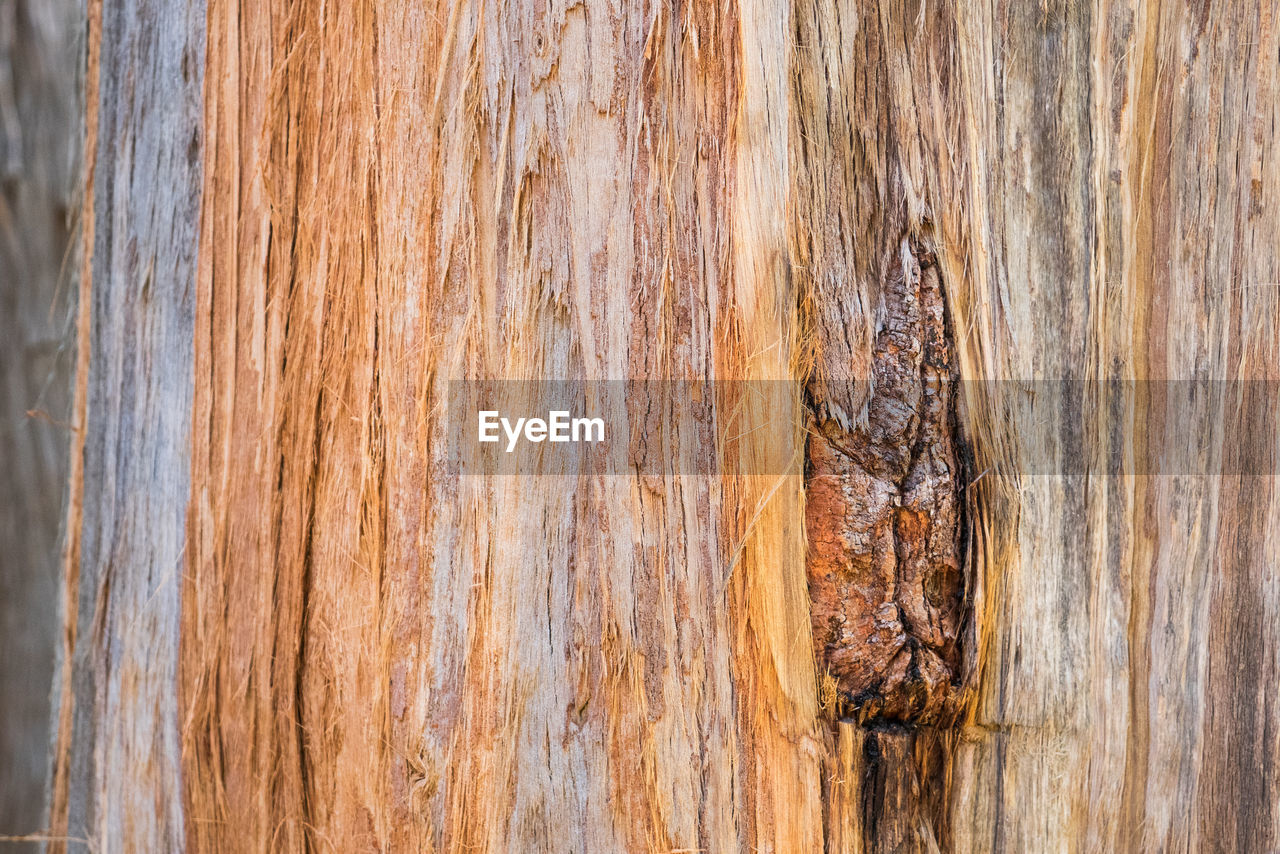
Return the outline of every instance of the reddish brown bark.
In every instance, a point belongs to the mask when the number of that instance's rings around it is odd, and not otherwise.
[[[881,293],[870,393],[864,419],[847,431],[832,419],[815,425],[810,437],[806,519],[809,536],[808,573],[816,654],[837,682],[844,706],[859,717],[931,722],[951,713],[960,670],[959,627],[965,593],[959,549],[961,505],[956,496],[962,479],[954,427],[953,404],[954,366],[938,272],[932,258],[904,239]]]

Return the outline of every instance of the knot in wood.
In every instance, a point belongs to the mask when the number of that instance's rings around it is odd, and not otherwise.
[[[961,477],[953,402],[955,371],[941,283],[934,259],[906,240],[882,287],[872,362],[871,391],[863,418],[848,430],[832,419],[813,424],[808,440],[807,489],[808,574],[815,650],[819,664],[835,679],[845,712],[861,718],[933,723],[953,713],[960,669],[959,631],[964,599],[964,581],[960,559]]]

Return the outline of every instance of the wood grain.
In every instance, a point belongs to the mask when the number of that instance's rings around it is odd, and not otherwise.
[[[1266,850],[1277,842],[1275,638],[1280,510],[1275,490],[1280,333],[1275,2],[1189,8],[1163,3],[922,4],[905,0],[806,0],[792,4],[310,2],[134,0],[106,13],[89,72],[98,74],[91,300],[82,333],[86,429],[73,629],[75,723],[63,745],[70,830],[115,848],[560,851],[1033,851]],[[906,238],[932,253],[951,319],[958,433],[973,458],[963,500],[964,617],[957,622],[955,724],[841,720],[812,654],[803,478],[745,474],[779,436],[802,443],[807,402],[847,433],[864,417],[893,254]],[[457,478],[447,462],[448,382],[462,377],[781,381],[781,400],[739,399],[710,425],[729,466],[719,477]],[[1189,423],[1172,380],[1266,380]],[[1201,470],[1169,467],[1178,436],[1194,436]],[[1083,393],[1076,407],[1041,391],[1048,380]],[[1138,395],[1112,395],[1108,380],[1142,380]]]
[[[638,379],[792,376],[785,320],[796,304],[785,283],[786,222],[770,216],[786,187],[774,168],[786,152],[781,61],[786,19],[778,8],[441,4],[436,6],[301,3],[280,11],[211,3],[204,230],[199,293],[189,574],[184,600],[182,689],[188,841],[199,851],[257,847],[527,850],[813,849],[821,840],[818,733],[804,590],[799,481],[738,484],[733,495],[707,477],[669,483],[606,475],[583,480],[450,477],[445,452],[447,381],[464,377]],[[760,80],[746,103],[739,98],[739,74]],[[797,431],[798,409],[781,423]],[[730,245],[738,231],[758,238]]]
[[[201,139],[199,119],[204,26],[203,11],[173,0],[90,7],[91,102],[89,140],[92,227],[86,227],[86,278],[81,290],[80,363],[77,422],[85,427],[74,470],[68,569],[63,717],[56,749],[51,848],[62,850],[68,840],[90,840],[97,850],[178,850],[183,846],[179,727],[175,700],[181,584],[189,478],[194,279],[197,244]]]
[[[968,103],[986,106],[973,115],[969,166],[987,195],[966,263],[976,280],[956,314],[980,333],[982,371],[967,375],[1017,379],[1082,378],[1113,436],[1107,452],[1133,462],[1123,470],[1144,474],[1109,477],[1106,456],[1091,456],[1082,468],[1071,461],[1087,448],[1031,442],[1012,420],[990,419],[993,447],[1018,506],[990,514],[1012,537],[1008,560],[988,563],[983,672],[973,726],[960,750],[954,818],[960,850],[1265,850],[1274,846],[1276,822],[1269,746],[1253,733],[1249,708],[1265,709],[1266,701],[1210,661],[1242,661],[1275,644],[1268,627],[1247,621],[1244,602],[1268,600],[1275,526],[1274,467],[1263,461],[1252,478],[1218,475],[1216,446],[1236,444],[1230,424],[1243,422],[1230,404],[1199,424],[1185,421],[1177,380],[1274,378],[1277,329],[1275,111],[1273,4],[1240,3],[1199,11],[1166,4],[1008,8],[989,18],[971,7],[958,17]],[[1176,439],[1173,429],[1198,437],[1203,469],[1162,466]],[[1280,432],[1274,418],[1253,420],[1246,453],[1273,459]],[[1107,401],[1098,380],[1151,380],[1137,399]],[[1251,549],[1222,548],[1243,523]],[[1047,457],[1065,474],[1029,476]],[[1208,712],[1226,703],[1242,711],[1211,722]],[[1251,500],[1246,523],[1236,498],[1247,492]],[[1271,666],[1251,657],[1261,682]]]

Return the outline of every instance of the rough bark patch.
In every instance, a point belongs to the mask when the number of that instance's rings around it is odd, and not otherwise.
[[[863,720],[881,719],[934,724],[954,712],[961,660],[958,638],[964,595],[960,547],[962,504],[957,494],[962,481],[953,407],[955,370],[942,290],[934,257],[905,238],[880,293],[869,402],[861,420],[847,429],[831,418],[814,424],[808,442],[806,523],[809,543],[807,568],[815,649],[819,663],[835,681],[843,710]]]

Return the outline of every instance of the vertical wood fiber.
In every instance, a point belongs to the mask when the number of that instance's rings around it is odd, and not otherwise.
[[[1240,3],[1196,10],[1165,4],[1062,4],[955,8],[954,72],[947,83],[957,135],[934,137],[930,180],[953,307],[967,380],[1076,380],[1110,444],[1098,448],[1038,442],[1045,434],[1008,410],[1007,385],[971,381],[966,418],[985,478],[975,499],[982,556],[975,601],[979,677],[976,704],[956,755],[950,820],[956,850],[1266,850],[1275,838],[1274,712],[1263,685],[1274,671],[1274,543],[1280,512],[1274,493],[1277,423],[1244,408],[1276,405],[1275,385],[1258,385],[1255,398],[1226,403],[1222,416],[1188,424],[1186,394],[1168,381],[1274,379],[1277,360],[1276,218],[1274,4]],[[1177,468],[1175,429],[1196,437],[1202,470]],[[1149,380],[1137,397],[1108,398],[1102,380]],[[1107,476],[1116,459],[1143,475]],[[908,8],[904,20],[928,19]]]
[[[65,669],[51,821],[54,850],[65,848],[62,839],[91,840],[98,851],[179,850],[183,844],[179,730],[176,703],[180,601],[189,475],[195,269],[201,168],[200,104],[204,11],[183,2],[144,2],[90,6],[89,135],[91,226],[86,225],[86,277],[82,286],[77,421],[84,429],[83,447],[76,441],[68,555]]]
[[[967,648],[976,700],[955,754],[947,831],[956,850],[1265,850],[1275,840],[1274,706],[1263,686],[1274,669],[1275,468],[1277,440],[1275,386],[1263,384],[1213,417],[1189,424],[1183,379],[1273,380],[1277,361],[1276,120],[1274,3],[1241,3],[1193,11],[1171,4],[941,5],[908,3],[814,4],[796,7],[796,52],[797,272],[809,285],[815,371],[809,387],[820,417],[856,417],[862,399],[839,397],[850,342],[866,341],[867,315],[885,273],[874,248],[905,227],[933,238],[951,306],[965,387],[961,419],[977,457],[969,501],[973,540],[968,573],[973,611]],[[1046,433],[1007,398],[1010,381],[1069,380],[1086,393],[1087,414],[1111,446],[1041,442]],[[1198,471],[1171,462],[1180,430],[1198,438]],[[1147,380],[1137,398],[1107,396],[1103,381]],[[1107,476],[1118,460],[1124,470],[1157,474]]]
[[[198,851],[273,845],[431,850],[813,850],[821,841],[818,731],[803,581],[800,479],[677,479],[457,478],[449,474],[443,442],[447,380],[465,377],[788,378],[794,375],[795,301],[786,277],[785,168],[785,10],[769,6],[301,4],[274,8],[210,3],[204,227],[197,307],[195,430],[181,690],[188,839]],[[781,430],[799,430],[798,410],[780,415]]]

